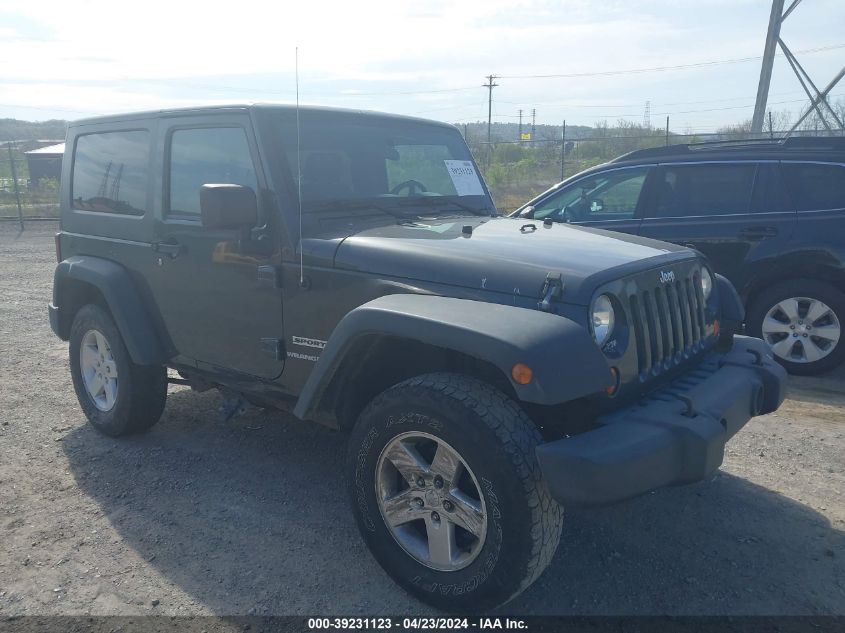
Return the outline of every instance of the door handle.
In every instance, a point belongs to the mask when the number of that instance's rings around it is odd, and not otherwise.
[[[768,226],[754,226],[752,227],[747,227],[739,231],[739,237],[750,240],[755,241],[763,240],[778,235],[778,230],[776,227]]]
[[[154,252],[168,255],[172,258],[176,258],[185,250],[183,245],[174,241],[169,241],[165,242],[155,242],[151,245]]]

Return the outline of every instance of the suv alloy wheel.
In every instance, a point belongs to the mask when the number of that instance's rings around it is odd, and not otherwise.
[[[803,279],[784,282],[773,286],[756,297],[748,309],[747,324],[750,333],[761,338],[768,344],[775,358],[792,374],[811,375],[830,370],[840,363],[845,355],[845,344],[841,340],[842,325],[845,321],[845,294],[828,283]]]

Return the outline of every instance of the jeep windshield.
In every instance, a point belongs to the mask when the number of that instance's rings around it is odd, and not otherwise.
[[[494,208],[464,140],[456,129],[438,124],[397,117],[305,108],[300,111],[299,148],[297,153],[296,111],[292,109],[269,109],[261,112],[259,119],[265,138],[269,137],[274,148],[274,160],[295,197],[297,174],[301,172],[301,194],[303,213],[310,214],[332,212],[378,212],[401,217],[431,216],[435,214],[490,215]]]

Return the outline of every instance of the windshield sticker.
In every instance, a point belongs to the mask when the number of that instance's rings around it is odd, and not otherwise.
[[[448,172],[458,196],[484,195],[484,191],[480,180],[471,161],[465,160],[444,160]]]

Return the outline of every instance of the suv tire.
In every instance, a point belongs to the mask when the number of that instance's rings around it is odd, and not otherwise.
[[[457,611],[489,609],[513,598],[537,579],[549,563],[558,545],[562,523],[562,509],[551,497],[540,473],[534,450],[542,438],[525,413],[503,393],[481,381],[462,375],[439,373],[416,377],[394,386],[377,396],[362,412],[351,434],[347,462],[349,490],[356,520],[364,540],[380,564],[404,589],[424,602],[442,609]],[[395,527],[388,527],[388,516]]]
[[[794,279],[776,284],[757,295],[749,306],[746,321],[749,334],[762,338],[768,343],[775,357],[791,374],[804,375],[814,375],[833,369],[845,359],[845,341],[841,341],[841,329],[845,321],[845,293],[828,283],[809,279]],[[822,332],[821,327],[825,327],[824,336],[814,336],[814,332]]]
[[[110,436],[119,436],[146,431],[158,421],[164,408],[167,394],[167,379],[166,368],[162,366],[140,366],[132,362],[119,331],[109,313],[98,305],[87,304],[78,311],[72,324],[69,342],[70,365],[73,383],[80,405],[87,418],[96,429]]]

